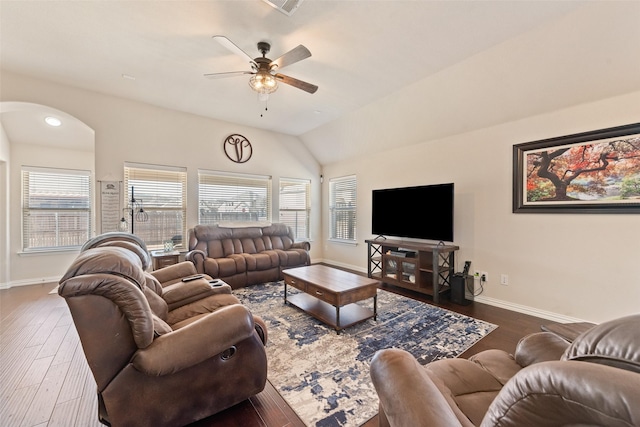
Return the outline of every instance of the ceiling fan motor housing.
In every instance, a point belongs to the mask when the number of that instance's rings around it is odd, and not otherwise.
[[[262,53],[263,57],[270,51],[270,44],[266,42],[258,42],[257,44],[258,50]]]

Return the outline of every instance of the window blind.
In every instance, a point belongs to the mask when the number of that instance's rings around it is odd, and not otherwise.
[[[310,180],[280,179],[279,188],[279,222],[286,224],[293,229],[296,240],[309,240],[310,218]]]
[[[123,214],[129,223],[130,231],[133,222],[134,234],[144,240],[149,249],[161,248],[165,241],[171,240],[176,247],[182,247],[186,229],[186,216],[187,196],[186,185],[187,177],[186,168],[177,167],[126,163],[124,168],[125,194],[124,206],[128,206]],[[139,208],[141,207],[147,215],[140,215]],[[132,194],[135,199],[136,203],[132,203]],[[131,211],[132,206],[134,211],[132,218]]]
[[[49,169],[33,167],[22,167],[22,210],[23,250],[28,251],[78,247],[88,240],[91,234],[92,201],[91,178],[91,171],[77,170]]]
[[[357,198],[356,183],[356,175],[330,179],[330,239],[356,241],[356,202]]]
[[[199,188],[199,224],[214,224],[223,221],[271,221],[271,176],[249,175],[200,170],[198,174]]]

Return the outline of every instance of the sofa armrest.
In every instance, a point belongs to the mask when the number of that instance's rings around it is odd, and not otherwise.
[[[380,412],[384,414],[382,418],[390,426],[417,426],[444,427],[463,426],[444,396],[428,376],[423,368],[411,354],[403,350],[395,349],[385,349],[377,352],[371,362],[371,377],[380,401]]]
[[[548,332],[540,332],[530,334],[524,337],[518,342],[515,353],[515,359],[519,366],[525,367],[537,363],[547,361],[555,361],[560,360],[565,350],[569,347],[570,343],[554,333]]]
[[[231,294],[231,287],[227,284],[223,282],[213,285],[209,282],[211,277],[205,275],[204,278],[186,282],[178,281],[172,284],[165,286],[163,290],[162,297],[167,303],[169,312],[175,309],[213,295],[224,294]]]
[[[196,269],[197,273],[204,273],[204,262],[206,258],[206,254],[200,250],[192,250],[185,255],[185,260],[193,263]]]
[[[197,274],[195,266],[192,262],[187,261],[183,261],[173,265],[167,266],[157,270],[150,272],[164,287],[166,283],[170,282],[174,282],[180,280],[185,277],[190,276]]]
[[[293,248],[302,249],[307,250],[305,251],[310,251],[310,242],[306,241],[303,241],[299,242],[294,242],[291,247]]]
[[[149,346],[136,352],[131,361],[132,365],[138,370],[148,375],[159,376],[171,374],[200,363],[221,353],[225,350],[255,334],[253,316],[246,307],[237,304],[224,307],[184,327],[156,338]]]
[[[640,425],[640,407],[637,403],[640,399],[640,375],[634,372],[594,363],[575,361],[550,361],[535,364],[523,369],[506,384],[491,405],[482,422],[481,426],[534,426],[567,425],[636,426]]]

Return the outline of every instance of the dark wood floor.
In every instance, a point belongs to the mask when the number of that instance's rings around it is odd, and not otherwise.
[[[43,284],[0,290],[0,425],[33,427],[72,426],[85,427],[98,426],[95,383],[87,365],[66,304],[57,294],[49,294],[56,284]],[[444,298],[441,307],[496,324],[498,328],[460,356],[467,357],[485,349],[498,348],[512,353],[518,341],[523,335],[540,330],[540,325],[552,323],[546,320],[478,303],[466,306],[454,305]],[[256,396],[232,408],[193,425],[200,427],[258,426],[265,427],[305,426],[269,382],[266,389]],[[396,288],[382,287],[429,303],[430,298]],[[370,427],[378,425],[375,417],[364,425]]]

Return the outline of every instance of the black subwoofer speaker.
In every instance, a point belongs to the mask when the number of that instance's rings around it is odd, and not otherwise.
[[[469,276],[458,273],[452,277],[451,282],[451,286],[450,299],[453,303],[461,305],[468,305],[473,301],[466,298],[465,294],[467,281]]]

